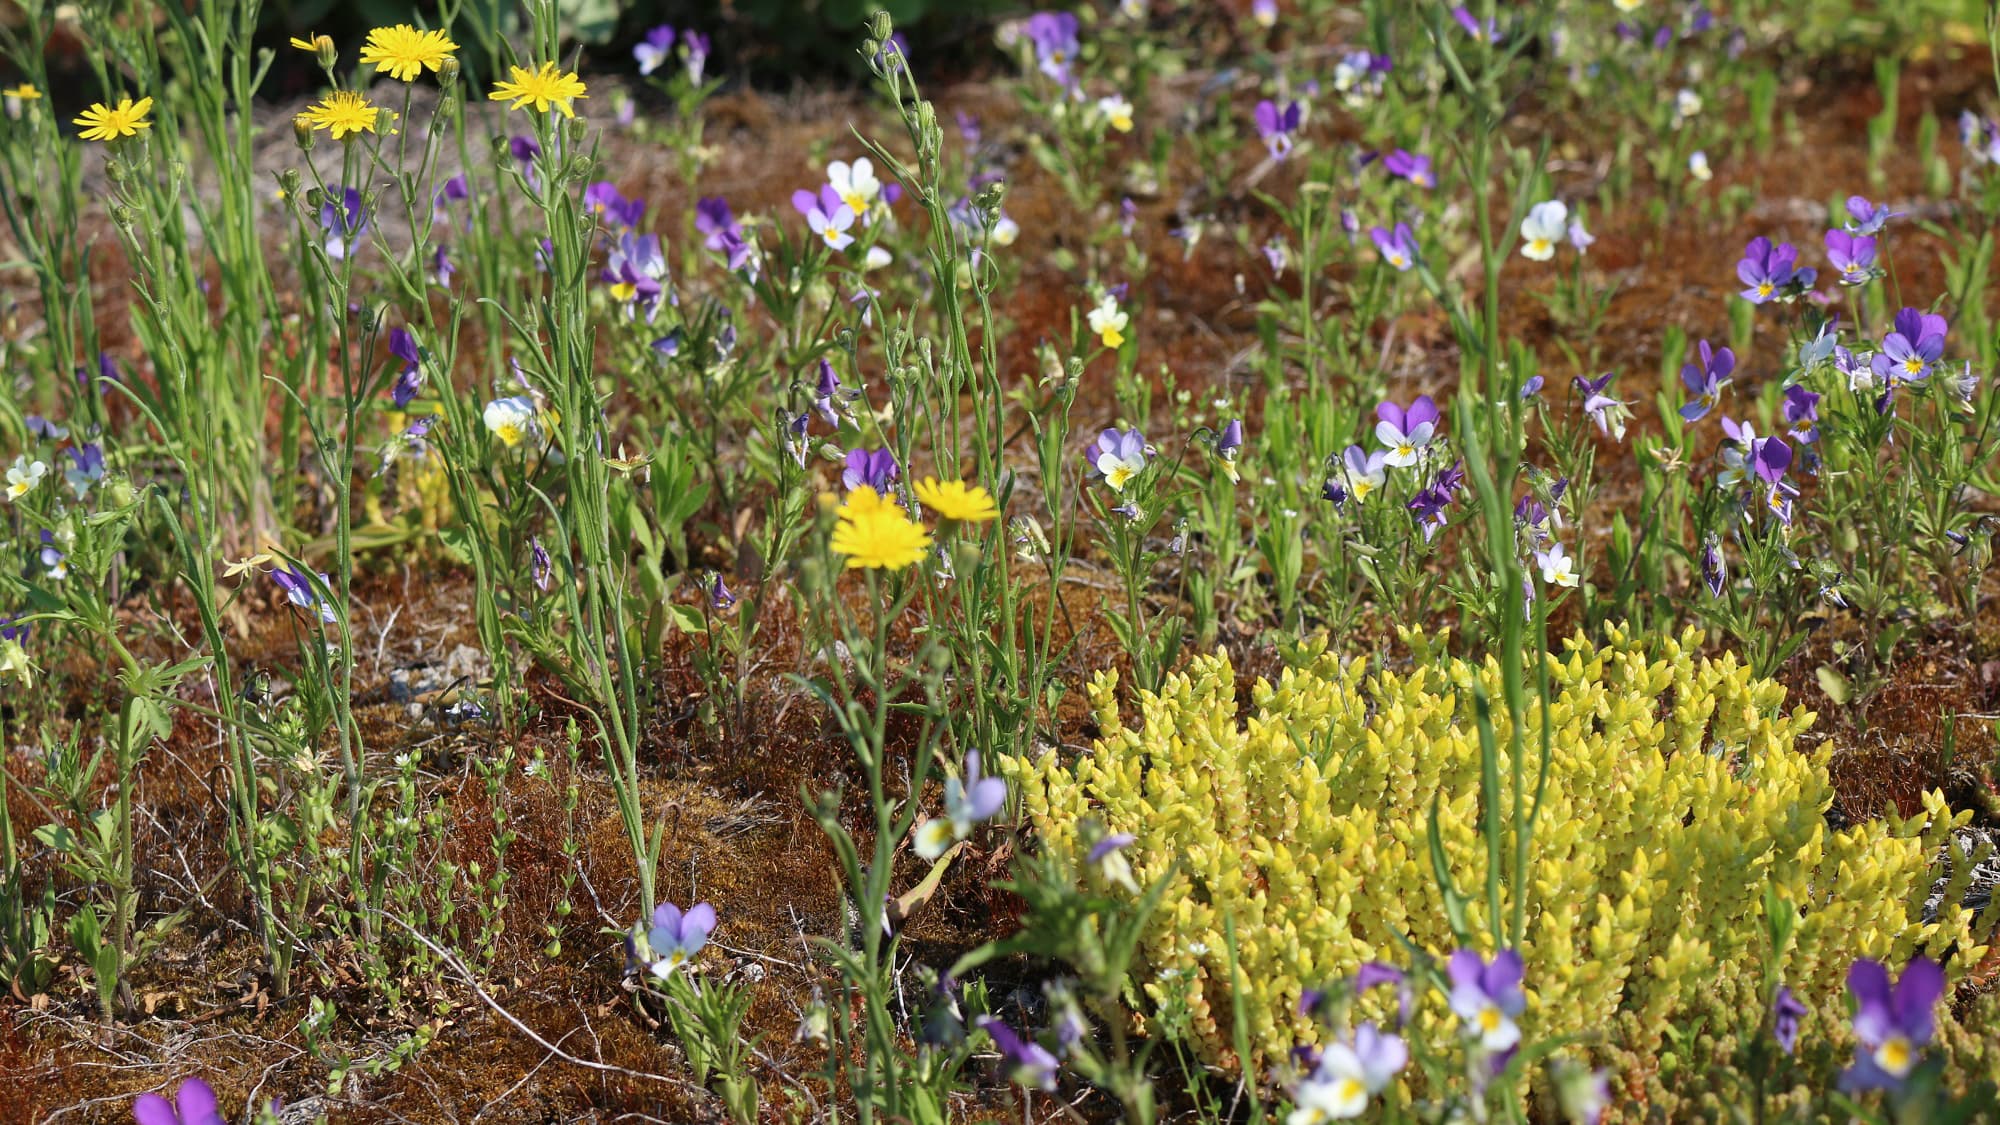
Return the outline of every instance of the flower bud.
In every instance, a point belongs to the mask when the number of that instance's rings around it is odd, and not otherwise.
[[[312,43],[315,56],[321,68],[330,71],[334,69],[338,62],[337,47],[331,36],[324,34],[314,36]]]
[[[879,41],[887,41],[893,33],[893,22],[887,11],[878,9],[871,15],[869,29],[869,37]]]
[[[449,89],[455,85],[460,77],[461,67],[457,58],[448,56],[440,64],[437,71],[437,79],[441,87]]]
[[[306,152],[311,152],[315,145],[314,131],[311,123],[305,115],[301,114],[294,117],[292,122],[295,143],[300,150]]]

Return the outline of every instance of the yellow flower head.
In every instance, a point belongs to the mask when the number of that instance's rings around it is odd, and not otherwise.
[[[26,100],[39,100],[42,96],[39,90],[31,84],[24,82],[14,87],[0,91],[0,95],[13,99]]]
[[[296,37],[290,37],[289,44],[293,48],[317,55],[334,51],[334,43],[330,36],[322,34],[313,34],[304,38]]]
[[[337,90],[299,116],[314,130],[329,130],[336,141],[356,134],[375,131],[381,110],[369,103],[366,97],[354,91]]]
[[[927,477],[914,485],[914,494],[918,502],[936,513],[941,520],[957,522],[985,522],[997,518],[998,512],[994,497],[980,485],[971,485],[955,480],[941,482],[934,478]]]
[[[845,556],[847,569],[881,569],[900,571],[919,562],[930,549],[932,542],[928,533],[899,508],[883,499],[870,487],[858,487],[843,506],[831,540],[832,550]]]
[[[360,62],[374,66],[380,72],[405,82],[413,82],[425,68],[436,72],[458,47],[443,31],[421,31],[407,24],[371,29],[360,55]]]
[[[509,66],[509,81],[497,82],[489,96],[490,100],[511,102],[510,109],[517,109],[530,103],[537,112],[547,112],[552,105],[567,117],[575,117],[572,100],[586,97],[586,86],[575,73],[562,71],[553,63],[543,63],[539,70],[531,71],[516,65]]]
[[[116,107],[108,107],[102,103],[95,103],[74,120],[75,124],[83,127],[79,135],[85,140],[110,141],[134,135],[151,127],[151,122],[145,119],[153,104],[152,97],[145,97],[135,102],[128,97],[120,100]]]

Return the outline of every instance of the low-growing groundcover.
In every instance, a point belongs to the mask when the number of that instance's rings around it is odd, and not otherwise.
[[[1702,657],[1699,633],[1649,639],[1612,628],[1600,645],[1576,636],[1548,658],[1551,703],[1523,717],[1536,778],[1546,723],[1547,786],[1538,786],[1525,940],[1526,1038],[1575,1038],[1609,1064],[1636,1103],[1685,1121],[1736,1047],[1768,1031],[1768,1009],[1780,983],[1811,1014],[1802,1034],[1848,1045],[1842,998],[1851,964],[1864,957],[1901,965],[1921,950],[1954,950],[1948,977],[1961,980],[1994,936],[1954,902],[1931,923],[1920,920],[1933,855],[1956,819],[1933,794],[1923,816],[1829,829],[1828,744],[1798,745],[1815,718],[1731,656]],[[1167,882],[1142,941],[1132,983],[1153,1010],[1182,1007],[1205,1060],[1232,1068],[1239,1007],[1259,1071],[1321,1037],[1308,996],[1381,962],[1406,962],[1412,949],[1442,960],[1458,945],[1429,856],[1434,825],[1454,884],[1482,882],[1480,751],[1471,687],[1502,693],[1498,662],[1417,664],[1403,671],[1322,652],[1249,689],[1250,711],[1239,712],[1237,676],[1225,656],[1205,656],[1137,700],[1135,723],[1120,720],[1115,674],[1102,674],[1090,688],[1104,734],[1085,753],[1010,760],[1009,769],[1040,842],[1087,872],[1089,851],[1104,834],[1131,836],[1123,851],[1138,883]],[[1442,1003],[1424,1003],[1406,1034],[1449,1038],[1455,1020]],[[1362,998],[1358,1011],[1380,1024],[1397,1023],[1398,992],[1383,988]],[[2000,1059],[1975,1029],[1954,1064],[1990,1070]],[[1844,1057],[1814,1050],[1801,1080],[1831,1085]],[[1772,948],[1767,908],[1790,914],[1783,948]],[[1473,894],[1463,924],[1484,932],[1486,899]]]

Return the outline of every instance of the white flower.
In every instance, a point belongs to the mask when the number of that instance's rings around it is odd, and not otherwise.
[[[827,168],[828,183],[846,206],[857,217],[866,214],[874,200],[879,196],[881,185],[873,172],[870,160],[863,158],[851,163],[837,160],[830,163]]]
[[[26,455],[19,455],[6,473],[7,484],[6,497],[10,502],[24,496],[38,486],[48,471],[48,466],[40,460],[29,461]]]
[[[1690,88],[1683,88],[1677,92],[1675,102],[1675,114],[1678,119],[1686,119],[1698,115],[1703,107],[1703,101],[1699,94]]]
[[[893,260],[892,254],[886,249],[880,246],[871,246],[864,257],[862,269],[871,270],[890,264]]]
[[[1705,151],[1697,150],[1690,155],[1688,161],[1688,170],[1693,179],[1699,182],[1708,182],[1712,177],[1712,172]]]
[[[836,251],[843,251],[854,242],[853,236],[847,233],[855,223],[856,212],[843,202],[829,217],[816,208],[808,214],[808,224],[813,233],[820,236],[830,248]]]
[[[1535,559],[1545,583],[1561,587],[1574,587],[1578,585],[1579,578],[1573,567],[1573,560],[1567,557],[1564,548],[1560,543],[1555,543],[1546,551],[1535,552]]]
[[[1087,322],[1090,330],[1099,336],[1104,346],[1110,348],[1119,348],[1125,341],[1124,331],[1129,323],[1129,316],[1118,305],[1115,297],[1106,293],[1088,315]]]
[[[1143,19],[1147,13],[1147,0],[1121,0],[1119,7],[1120,14],[1125,18],[1133,20]]]
[[[533,401],[525,396],[514,396],[489,402],[482,411],[485,426],[508,447],[515,447],[538,431]]]
[[[1121,96],[1114,94],[1099,99],[1096,104],[1097,111],[1106,119],[1111,128],[1119,132],[1130,132],[1133,127],[1134,105]]]
[[[0,678],[14,678],[19,680],[23,687],[33,686],[33,667],[24,649],[15,639],[0,640]]]
[[[1644,6],[1645,0],[1613,0],[1614,6],[1619,12],[1629,14],[1638,10]]]
[[[1520,231],[1523,241],[1522,254],[1531,260],[1546,261],[1553,257],[1556,243],[1566,237],[1568,212],[1565,204],[1555,199],[1535,204],[1522,221]]]

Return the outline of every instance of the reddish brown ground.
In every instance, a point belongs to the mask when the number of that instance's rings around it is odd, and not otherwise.
[[[621,993],[615,935],[634,915],[630,859],[607,784],[587,758],[579,821],[588,886],[578,886],[559,958],[544,958],[542,929],[560,892],[563,768],[551,783],[516,778],[506,797],[517,830],[507,931],[487,994],[552,1044],[603,1069],[557,1062],[453,977],[406,982],[412,1002],[386,1011],[354,984],[350,958],[329,947],[302,966],[298,992],[325,995],[341,1010],[337,1046],[362,1058],[380,1054],[416,1025],[435,1022],[438,1041],[390,1075],[352,1077],[343,1099],[316,1103],[338,1121],[712,1120],[714,1103],[687,1095],[678,1048]],[[778,614],[749,696],[756,727],[712,737],[690,718],[699,688],[683,641],[675,641],[645,749],[647,807],[669,822],[661,891],[670,900],[708,899],[722,914],[712,972],[765,972],[752,1022],[768,1058],[761,1071],[805,1074],[821,1061],[790,1036],[813,979],[806,942],[843,926],[828,854],[797,793],[858,779],[815,705],[779,679],[798,662],[796,631]],[[271,997],[233,880],[225,878],[132,978],[147,1013],[109,1029],[96,1023],[85,976],[70,963],[51,995],[14,999],[0,1025],[0,1121],[117,1121],[133,1093],[200,1072],[235,1106],[252,1096],[312,1102],[325,1069],[302,1054],[303,996]],[[1960,806],[1995,810],[1991,723],[1959,721],[1955,761],[1938,762],[1942,715],[2000,713],[2000,617],[1988,595],[1979,620],[1911,640],[1891,684],[1852,709],[1833,706],[1812,676],[1845,626],[1836,621],[1780,674],[1836,743],[1842,814],[1861,817],[1892,802],[1908,811],[1921,788],[1943,784]],[[381,620],[403,608],[361,675],[370,746],[420,748],[429,788],[456,820],[449,851],[461,862],[483,856],[487,838],[486,799],[467,757],[490,752],[492,735],[440,733],[378,697],[389,668],[472,642],[467,579],[436,562],[373,559],[355,600]],[[1692,335],[1725,336],[1735,260],[1746,233],[1682,221],[1657,231],[1635,207],[1598,219],[1590,269],[1621,281],[1601,340],[1627,394],[1648,403],[1662,329],[1678,323]],[[1256,339],[1232,279],[1263,270],[1224,236],[1208,238],[1183,262],[1172,200],[1149,200],[1137,229],[1153,257],[1139,368],[1219,375]],[[1723,178],[1748,184],[1762,202],[1756,231],[1816,246],[1820,220],[1785,217],[1803,186],[1806,204],[1867,183],[1863,124],[1877,106],[1863,74],[1821,71],[1786,87],[1813,154],[1809,185],[1792,148],[1730,165]],[[788,194],[810,173],[800,153],[873,112],[840,98],[729,96],[716,107],[708,139],[721,150],[699,193],[725,195],[739,211],[789,215]],[[174,742],[151,755],[138,782],[147,912],[176,908],[228,866],[214,834],[212,734],[184,720]],[[1008,209],[1023,225],[1021,284],[1006,296],[1006,368],[1029,372],[1036,340],[1066,331],[1078,281],[1044,262],[1064,235],[1066,202],[1024,156],[1015,161]],[[907,952],[934,964],[1003,928],[1013,907],[985,883],[1004,871],[1005,851],[969,851],[909,927]],[[1904,82],[1905,131],[1926,111],[1951,115],[1991,82],[1981,58],[1918,67]],[[1422,387],[1441,389],[1458,362],[1440,322],[1419,313],[1401,325]],[[290,617],[269,597],[244,618],[239,652],[249,664],[290,662]],[[622,187],[674,215],[692,200],[659,161],[613,150]],[[1088,615],[1061,674],[1073,684],[1119,657],[1111,633]],[[572,707],[545,676],[529,683],[538,711],[522,741],[556,747]],[[989,132],[1018,127],[1001,90],[971,84],[941,93],[941,108],[979,111]],[[1638,482],[1629,455],[1600,450],[1606,504],[1630,503]],[[1905,247],[1897,253],[1905,291],[1932,293],[1943,283],[1928,251]],[[1509,325],[1533,341],[1551,331],[1543,305],[1518,288],[1508,294]],[[1113,419],[1105,380],[1092,380],[1075,414],[1080,431]],[[1252,635],[1229,642],[1246,674],[1275,668],[1275,655]],[[1004,1110],[1008,1097],[987,1083],[962,1106],[969,1116]],[[121,271],[104,254],[92,279],[115,298]],[[1228,204],[1262,236],[1271,221],[1253,201]],[[1062,715],[1064,742],[1088,742],[1082,714]],[[1574,132],[1575,122],[1525,120],[1520,133]],[[31,805],[14,794],[15,824],[40,823]],[[72,678],[74,715],[89,697],[88,677]],[[1911,198],[1916,183],[1891,181],[1890,199]],[[713,543],[699,545],[713,564],[728,556]]]

